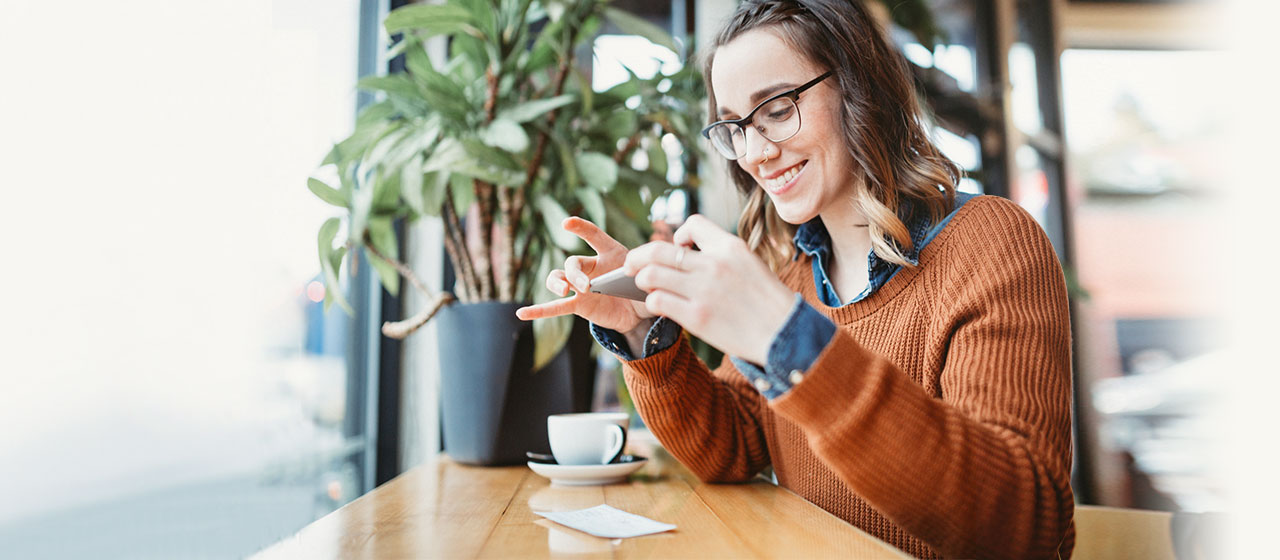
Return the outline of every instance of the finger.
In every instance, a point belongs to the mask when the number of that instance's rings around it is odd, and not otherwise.
[[[592,222],[572,215],[561,223],[563,229],[581,238],[598,254],[619,251],[626,251],[626,247],[611,237]]]
[[[645,300],[646,310],[658,316],[666,316],[687,329],[692,330],[699,327],[700,323],[695,323],[697,319],[697,307],[692,301],[677,294],[663,290],[659,290],[650,293]]]
[[[635,282],[638,288],[647,292],[664,291],[689,299],[694,293],[693,289],[697,284],[698,279],[688,272],[661,265],[651,265],[641,269],[635,277]]]
[[[723,246],[728,242],[739,238],[726,231],[710,220],[699,214],[695,214],[689,217],[686,221],[673,235],[674,245],[683,246],[697,245],[701,250],[717,249]]]
[[[522,320],[530,320],[563,315],[572,314],[574,311],[577,295],[541,304],[523,307],[516,310],[516,317]]]
[[[696,254],[699,252],[687,247],[683,247],[660,241],[661,242],[652,242],[632,250],[628,255],[624,265],[627,274],[636,275],[647,266],[656,265],[679,270],[689,271],[697,268],[697,262],[701,257]]]
[[[668,266],[673,264],[677,248],[669,242],[663,241],[653,241],[640,246],[628,252],[623,267],[627,274],[633,276],[646,266],[657,264]]]
[[[549,274],[546,280],[546,286],[548,290],[562,297],[569,294],[570,285],[566,278],[565,271],[556,269]]]
[[[578,256],[570,256],[565,263],[565,278],[580,292],[587,291],[590,285],[590,279],[592,274],[596,269],[598,261],[598,257]]]

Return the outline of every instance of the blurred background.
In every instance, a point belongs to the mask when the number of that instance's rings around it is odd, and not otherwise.
[[[356,314],[325,310],[314,234],[335,211],[305,189],[331,144],[350,133],[361,98],[356,77],[388,71],[381,20],[398,2],[362,0],[74,1],[0,6],[0,162],[3,166],[4,301],[0,337],[0,558],[240,558],[279,540],[417,463],[440,447],[432,326],[402,344],[382,338],[376,326],[417,302],[382,292],[370,274],[343,278]],[[937,34],[893,26],[891,34],[933,108],[935,141],[968,172],[962,190],[1010,197],[1036,217],[1054,242],[1071,287],[1076,379],[1076,497],[1082,503],[1184,512],[1229,512],[1240,543],[1264,533],[1257,516],[1271,497],[1273,365],[1263,357],[1275,329],[1269,240],[1275,195],[1271,74],[1276,6],[1260,1],[923,0],[877,4],[887,23],[895,9],[927,6]],[[595,41],[590,84],[600,91],[636,73],[676,70],[682,55],[607,27]],[[696,171],[702,186],[653,200],[652,230],[667,231],[698,211],[731,229],[739,203],[715,162]],[[735,5],[732,0],[613,1],[688,42],[706,37]],[[442,280],[439,224],[416,224],[409,254],[437,288]],[[618,394],[602,382],[596,406],[617,406]],[[599,378],[615,379],[606,357]]]

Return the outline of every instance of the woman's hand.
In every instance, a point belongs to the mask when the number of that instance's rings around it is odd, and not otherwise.
[[[515,312],[522,321],[568,314],[575,314],[603,327],[627,333],[654,316],[640,302],[589,292],[590,279],[617,268],[622,265],[627,255],[627,248],[609,236],[591,222],[577,217],[569,217],[562,224],[563,229],[585,240],[598,255],[593,257],[573,256],[566,259],[565,268],[552,271],[546,280],[546,287],[563,299],[521,308]],[[574,296],[566,297],[571,289],[576,292]]]
[[[766,364],[769,345],[786,320],[794,303],[794,293],[779,281],[771,270],[750,251],[743,240],[723,230],[703,216],[693,215],[674,234],[674,243],[652,242],[631,251],[626,257],[624,270],[635,277],[637,286],[649,293],[644,305],[650,314],[668,317],[703,340],[728,354],[759,364]],[[695,244],[701,251],[683,248]]]

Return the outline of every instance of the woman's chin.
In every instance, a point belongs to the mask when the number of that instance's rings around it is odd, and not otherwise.
[[[777,205],[775,200],[775,210],[780,218],[787,223],[793,225],[800,225],[809,221],[817,214],[815,213],[806,211],[805,209],[795,208],[785,204],[781,205]]]

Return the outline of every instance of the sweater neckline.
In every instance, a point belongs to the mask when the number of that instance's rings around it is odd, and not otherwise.
[[[909,269],[905,268],[900,270],[885,284],[865,299],[838,307],[829,307],[817,296],[810,257],[799,259],[791,264],[801,266],[802,292],[809,304],[839,325],[858,321],[879,310],[912,283],[947,247],[947,242],[958,228],[957,226],[974,207],[986,204],[988,196],[979,195],[962,206],[952,218],[949,227],[945,227],[919,254],[917,266]]]

